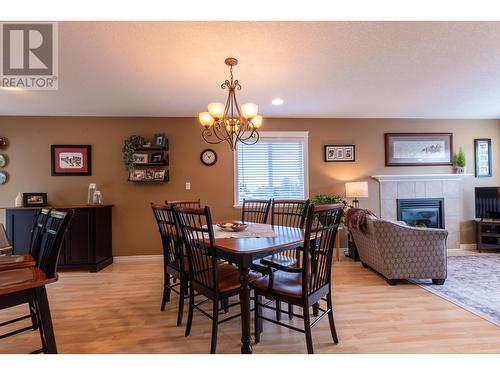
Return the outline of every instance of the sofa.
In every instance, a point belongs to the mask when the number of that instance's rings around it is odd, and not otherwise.
[[[362,227],[358,226],[350,229],[352,235],[363,266],[371,268],[384,276],[390,285],[394,285],[397,279],[432,279],[434,284],[443,285],[447,275],[447,241],[448,231],[441,229],[411,227],[402,222],[397,222],[378,218],[366,214]]]

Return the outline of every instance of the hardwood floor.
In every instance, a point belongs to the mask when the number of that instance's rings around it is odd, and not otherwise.
[[[98,273],[78,272],[60,272],[60,281],[49,286],[48,292],[59,353],[209,353],[211,328],[210,321],[199,313],[195,313],[191,337],[184,337],[185,317],[183,327],[176,327],[177,299],[176,294],[163,313],[159,310],[162,288],[162,258],[118,262]],[[315,353],[500,353],[500,328],[477,316],[410,283],[389,286],[384,280],[373,272],[347,259],[334,264],[334,303],[336,324],[340,342],[337,346],[332,343],[326,317],[313,330]],[[254,353],[306,353],[305,339],[302,334],[265,322],[260,344],[254,346]],[[240,353],[240,331],[239,318],[219,326],[218,353]],[[26,353],[40,346],[38,332],[30,331],[0,341],[0,353]],[[0,322],[26,313],[27,307],[22,306],[0,311]],[[295,324],[300,325],[302,321],[294,318]],[[6,332],[5,327],[0,327],[0,334]]]

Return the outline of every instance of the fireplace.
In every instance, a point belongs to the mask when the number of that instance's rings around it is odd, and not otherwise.
[[[417,199],[397,199],[397,216],[398,220],[406,222],[410,226],[434,228],[444,228],[444,200],[441,198],[421,198]]]

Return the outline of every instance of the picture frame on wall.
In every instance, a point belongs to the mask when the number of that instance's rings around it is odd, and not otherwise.
[[[51,176],[92,176],[91,163],[91,145],[51,145]]]
[[[453,133],[385,133],[385,166],[442,166],[453,165]]]
[[[156,148],[167,148],[167,141],[165,133],[155,133],[153,137],[153,147]]]
[[[324,162],[355,162],[355,145],[324,145]]]
[[[492,160],[491,139],[474,139],[475,161],[475,177],[492,177]]]
[[[146,164],[149,162],[148,158],[148,154],[141,154],[135,153],[137,154],[133,154],[133,159],[135,164]]]
[[[48,204],[47,197],[47,193],[23,193],[23,207],[46,207]]]

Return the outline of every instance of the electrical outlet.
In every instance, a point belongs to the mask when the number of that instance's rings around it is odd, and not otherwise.
[[[190,182],[186,182],[185,185],[185,189],[187,190],[191,190],[191,184]]]

